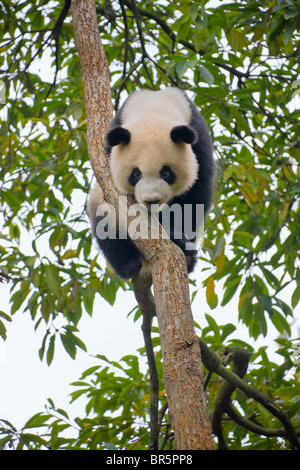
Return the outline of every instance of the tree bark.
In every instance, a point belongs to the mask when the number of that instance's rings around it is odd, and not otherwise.
[[[162,239],[156,235],[155,239],[134,240],[149,263],[152,271],[156,311],[159,326],[164,367],[164,384],[168,400],[170,420],[174,430],[178,450],[214,450],[214,446],[203,385],[202,367],[199,342],[195,334],[190,303],[188,277],[185,258],[181,250],[169,240]],[[94,0],[72,0],[71,7],[76,43],[82,66],[87,118],[87,142],[90,161],[97,180],[102,188],[105,200],[117,207],[118,203],[118,194],[113,183],[104,149],[104,137],[113,115],[110,91],[109,71],[98,29]]]

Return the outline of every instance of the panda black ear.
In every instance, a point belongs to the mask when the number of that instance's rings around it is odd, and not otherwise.
[[[192,144],[196,142],[197,138],[197,135],[195,131],[191,126],[185,125],[181,125],[173,128],[170,133],[170,136],[173,142],[178,143],[176,142],[182,141],[188,144]]]
[[[130,132],[126,129],[120,126],[116,126],[109,130],[106,136],[106,140],[109,146],[113,147],[121,143],[125,144],[129,144],[131,136]]]

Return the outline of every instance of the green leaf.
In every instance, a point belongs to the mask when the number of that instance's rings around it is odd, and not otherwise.
[[[268,329],[266,320],[264,312],[264,308],[263,304],[259,303],[257,303],[253,305],[253,308],[256,321],[259,326],[259,335],[260,333],[264,336],[268,335],[267,334],[267,331]],[[255,338],[258,336],[254,336]]]
[[[291,330],[290,326],[283,315],[279,312],[277,310],[273,309],[270,318],[273,324],[281,334],[288,333],[286,334],[291,335]]]
[[[299,400],[300,392],[300,388],[299,384],[292,383],[294,384],[291,386],[287,386],[289,385],[282,386],[275,391],[276,395],[277,396],[284,399],[298,398]]]
[[[207,302],[211,309],[213,309],[217,307],[218,303],[218,298],[215,292],[215,288],[214,277],[211,275],[208,280],[206,288],[206,296]]]
[[[88,376],[93,374],[98,370],[100,366],[96,365],[97,366],[93,366],[86,370],[82,375],[82,379],[86,378]]]
[[[66,351],[70,356],[71,358],[75,359],[76,355],[76,346],[74,340],[70,334],[60,334],[60,337],[63,345]]]
[[[55,411],[63,416],[64,418],[69,419],[68,413],[64,410],[60,408],[57,408]]]
[[[45,279],[48,286],[49,290],[55,294],[58,294],[60,285],[60,281],[58,267],[52,264],[50,264],[44,266],[45,272]]]
[[[207,84],[212,85],[214,82],[214,77],[210,71],[204,66],[200,65],[199,68],[200,74],[201,76]]]
[[[40,360],[43,360],[45,349],[47,339],[49,335],[49,330],[47,330],[46,334],[45,334],[43,339],[42,342],[41,349],[40,347],[38,354],[39,352],[39,356]]]
[[[233,239],[235,243],[236,243],[240,246],[250,249],[252,248],[252,244],[254,237],[254,235],[250,233],[246,232],[239,231],[235,231],[233,235]]]
[[[268,283],[273,287],[277,289],[279,288],[280,284],[279,280],[272,272],[265,268],[266,267],[260,264],[259,266],[263,273]]]
[[[283,13],[286,20],[293,18],[297,16],[300,16],[300,14],[299,10],[291,7],[284,9],[284,11]]]
[[[65,326],[66,332],[65,334],[61,333],[60,336],[63,345],[65,349],[72,358],[75,359],[77,350],[77,347],[79,347],[83,350],[86,351],[86,347],[82,340],[73,334],[72,329],[77,330],[75,327],[71,327],[71,325]]]
[[[221,342],[221,338],[219,328],[216,322],[213,317],[209,316],[211,315],[206,314],[205,317],[209,325],[210,329],[214,332],[215,336],[219,342],[220,340]]]
[[[12,318],[4,312],[0,310],[0,317],[1,317],[10,322],[12,321]]]
[[[297,285],[294,291],[293,292],[291,302],[292,307],[295,308],[299,302],[300,298],[300,285]]]
[[[50,338],[50,339],[47,351],[47,355],[46,360],[48,365],[50,365],[52,362],[54,356],[55,344],[55,335],[52,335]]]
[[[6,340],[7,338],[7,330],[3,322],[0,319],[0,336],[4,339],[2,340]]]
[[[5,325],[0,319],[0,335],[5,341],[7,338],[7,330]],[[4,312],[2,311],[0,311],[0,317],[1,317],[10,322],[12,321],[11,317]]]
[[[11,300],[12,305],[11,310],[11,314],[13,314],[20,310],[21,306],[30,292],[30,287],[28,283],[24,281],[21,284],[20,290],[17,291],[12,295]]]
[[[7,444],[13,440],[11,439],[13,439],[11,435],[9,435],[1,439],[0,440],[0,450],[4,450],[6,446],[6,444]]]
[[[224,326],[221,337],[221,341],[224,342],[227,337],[235,331],[236,331],[236,326],[230,323],[229,323]]]
[[[179,78],[185,77],[184,76],[188,70],[192,68],[197,64],[197,59],[191,60],[186,59],[179,62],[176,67],[176,71],[178,75]]]
[[[239,287],[241,279],[241,275],[239,275],[232,280],[226,288],[223,297],[221,304],[221,306],[224,306],[232,299],[236,292]]]
[[[249,133],[249,125],[247,119],[244,114],[240,111],[240,109],[233,105],[230,105],[229,107],[232,114],[234,118],[239,129],[243,131],[247,134]]]
[[[239,52],[243,51],[244,48],[247,47],[247,41],[243,34],[240,31],[233,27],[231,27],[230,30],[229,40],[233,51],[235,52]]]
[[[190,30],[191,24],[191,17],[188,15],[183,15],[174,23],[173,27],[177,32],[177,36],[176,38],[178,42],[182,40],[183,39],[185,40]]]
[[[277,304],[281,309],[286,316],[289,316],[293,318],[293,313],[291,309],[287,304],[287,303],[277,297],[275,297],[275,300]]]
[[[37,413],[27,421],[23,428],[24,429],[39,427],[43,426],[48,421],[49,417],[49,415],[45,415],[44,413]]]

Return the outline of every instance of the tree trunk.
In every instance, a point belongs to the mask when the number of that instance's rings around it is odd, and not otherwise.
[[[164,384],[168,400],[171,423],[174,430],[178,450],[213,450],[214,446],[203,385],[202,367],[199,344],[194,329],[189,294],[189,286],[185,258],[181,250],[169,240],[152,239],[135,241],[138,247],[144,254],[152,269],[152,273],[156,310],[159,326],[164,367]],[[87,143],[90,160],[96,177],[102,189],[106,201],[118,207],[118,193],[114,186],[106,156],[103,151],[104,145],[104,137],[113,115],[110,91],[109,71],[98,29],[94,0],[72,0],[71,7],[76,42],[82,66],[87,117]]]

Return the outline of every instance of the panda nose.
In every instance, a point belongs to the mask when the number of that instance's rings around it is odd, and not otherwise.
[[[144,199],[144,203],[149,205],[158,204],[160,203],[161,199],[162,198],[158,197],[156,198],[152,198],[148,200],[149,199]]]

